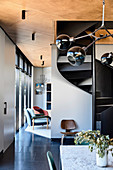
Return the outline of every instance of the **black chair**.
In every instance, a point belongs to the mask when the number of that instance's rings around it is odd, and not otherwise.
[[[56,167],[52,154],[49,150],[47,153],[47,157],[49,165],[50,170],[57,170]]]

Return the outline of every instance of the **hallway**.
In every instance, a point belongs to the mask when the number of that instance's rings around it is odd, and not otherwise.
[[[46,153],[48,150],[52,152],[57,168],[59,169],[60,162],[59,160],[60,158],[59,153],[59,149],[60,143],[51,141],[51,139],[46,138],[35,135],[25,131],[25,128],[27,127],[24,127],[16,134],[15,141],[7,150],[2,157],[1,155],[0,158],[0,170],[49,170],[48,161],[47,163]]]

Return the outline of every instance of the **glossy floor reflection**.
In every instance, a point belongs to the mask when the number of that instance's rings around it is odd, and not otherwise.
[[[19,131],[20,132],[16,134],[15,141],[8,149],[3,155],[4,156],[0,157],[0,170],[49,170],[48,161],[47,163],[46,153],[48,150],[52,152],[58,170],[60,169],[60,156],[59,149],[60,143],[51,141],[51,139],[46,138],[36,135],[30,133],[25,131],[25,127],[24,127]]]

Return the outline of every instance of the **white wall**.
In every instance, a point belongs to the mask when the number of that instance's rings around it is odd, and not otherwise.
[[[33,95],[34,93],[33,97],[34,95],[33,100],[33,104],[34,106],[38,106],[44,109],[46,109],[46,103],[45,105],[46,101],[46,97],[45,90],[44,90],[42,95],[36,95],[35,92],[35,83],[38,82],[39,78],[40,80],[40,76],[42,73],[42,68],[36,67],[34,67],[34,80],[32,81],[34,81],[33,85],[34,83],[33,87],[34,91],[33,89]],[[51,80],[51,67],[46,67],[44,68],[43,69],[43,73],[45,76],[45,77],[49,83]]]
[[[92,95],[89,94],[80,89],[73,85],[64,78],[62,76],[59,72],[57,68],[57,50],[56,45],[52,45],[52,80],[51,78],[52,84],[52,102],[51,121],[51,137],[53,138],[57,138],[61,137],[60,130],[61,132],[60,123],[62,119],[74,119],[76,122],[78,126],[77,131],[84,130],[92,129]]]
[[[15,46],[11,41],[0,28],[0,81],[1,79],[0,88],[0,152],[1,150],[1,149],[5,151],[13,141],[14,139],[14,100],[15,82]],[[4,114],[4,102],[7,102],[7,114]],[[2,123],[1,121],[2,118]]]
[[[3,145],[3,136],[4,138],[3,128],[4,124],[3,126],[3,115],[4,109],[3,111],[4,105],[3,100],[4,100],[3,96],[4,92],[3,89],[4,85],[2,79],[3,81],[3,74],[4,64],[3,66],[4,61],[4,57],[2,56],[4,56],[5,46],[5,33],[3,33],[3,32],[0,28],[0,81],[1,79],[0,84],[0,153],[2,151],[4,146]]]
[[[4,101],[8,102],[7,103],[7,115],[4,115],[4,150],[6,150],[10,144],[11,144],[14,139],[14,115],[15,111],[14,106],[14,102],[15,84],[15,46],[7,36],[5,36],[5,48],[4,65]]]

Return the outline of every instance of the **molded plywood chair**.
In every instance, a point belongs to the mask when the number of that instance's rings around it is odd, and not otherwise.
[[[61,123],[61,128],[67,130],[65,132],[61,132],[59,133],[63,134],[61,140],[61,144],[63,144],[63,140],[65,136],[72,136],[76,134],[77,133],[79,132],[76,132],[70,131],[76,129],[76,124],[74,120],[62,120]]]
[[[50,170],[57,170],[55,165],[53,157],[51,152],[49,150],[47,153],[47,157],[49,165]]]

